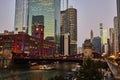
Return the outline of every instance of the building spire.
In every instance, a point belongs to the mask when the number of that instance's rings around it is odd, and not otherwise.
[[[93,34],[93,30],[91,30],[90,35],[91,42],[93,39],[94,35]]]

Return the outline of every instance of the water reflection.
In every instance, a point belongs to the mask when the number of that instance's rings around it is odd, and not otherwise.
[[[72,63],[63,63],[61,64],[56,64],[57,70],[36,70],[22,69],[7,69],[5,70],[1,69],[0,72],[0,80],[48,80],[48,79],[57,75],[63,75],[71,69],[75,64],[75,63],[70,64]]]

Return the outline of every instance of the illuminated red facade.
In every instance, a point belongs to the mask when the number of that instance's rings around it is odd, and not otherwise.
[[[42,56],[44,56],[44,46],[43,48],[44,42],[44,26],[43,25],[39,25],[37,26],[33,26],[32,29],[32,36],[33,36],[40,39],[41,44],[41,48],[40,46]]]
[[[10,50],[11,53],[12,51],[17,54],[14,56],[18,57],[33,56],[37,56],[35,57],[39,56],[43,56],[42,57],[50,55],[54,55],[55,53],[55,43],[47,41],[46,42],[43,38],[44,36],[44,31],[42,32],[41,30],[40,33],[41,37],[39,37],[39,38],[35,36],[31,36],[26,33],[20,32],[17,34],[11,34],[13,35],[9,34],[5,35],[6,34],[1,34],[0,37],[0,54],[4,54],[2,53],[6,50]],[[36,33],[38,32],[33,33],[37,35],[40,35]]]

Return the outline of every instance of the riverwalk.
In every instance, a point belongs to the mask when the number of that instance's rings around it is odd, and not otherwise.
[[[114,76],[115,80],[120,80],[120,66],[117,65],[117,64],[110,61],[106,59],[105,59],[111,71]]]

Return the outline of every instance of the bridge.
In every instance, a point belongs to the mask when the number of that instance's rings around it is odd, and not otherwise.
[[[64,62],[76,62],[80,64],[84,63],[83,62],[83,54],[70,55],[66,56],[62,55],[54,55],[56,54],[52,55],[51,54],[47,55],[43,55],[45,56],[37,54],[33,55],[33,54],[22,53],[18,53],[12,52],[12,59],[11,60],[13,65],[25,67],[26,66],[28,66],[32,63],[44,64],[47,63],[45,64],[49,63],[47,64],[55,62],[61,62],[59,63]],[[8,63],[9,61],[10,63],[10,59],[6,58],[2,58],[1,57],[0,62],[2,65],[0,66],[4,66],[4,64],[7,65]],[[100,54],[94,53],[92,54],[94,54],[93,59],[98,60],[100,60],[104,58],[100,57]]]
[[[49,63],[56,62],[77,62],[82,63],[83,59],[83,55],[82,54],[76,55],[62,56],[64,55],[48,55],[44,56],[38,55],[29,55],[22,53],[21,54],[13,53],[13,58],[12,59],[13,63],[18,64],[16,63],[21,64],[22,64],[26,63],[24,64],[29,63],[35,62],[40,63],[45,62]]]
[[[23,65],[23,64],[27,65],[31,63],[37,62],[38,63],[45,63],[60,62],[77,62],[81,64],[83,63],[83,54],[79,54],[66,56],[60,55],[43,55],[45,56],[39,55],[32,55],[34,54],[30,55],[29,55],[25,53],[16,53],[12,52],[13,56],[12,61],[13,63],[19,65]],[[102,59],[102,57],[100,57],[100,55],[96,53],[92,53],[94,54],[93,59],[98,60]]]

